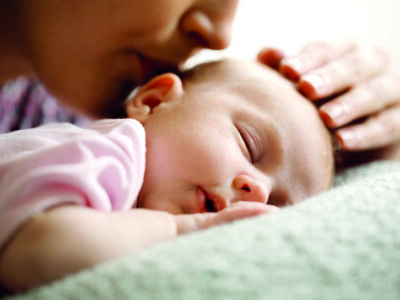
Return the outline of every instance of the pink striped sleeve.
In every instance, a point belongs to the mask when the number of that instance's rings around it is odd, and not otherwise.
[[[143,127],[137,121],[129,119],[120,119],[116,120],[104,120],[93,123],[87,130],[70,124],[53,124],[31,129],[0,135],[0,247],[5,243],[15,230],[34,216],[52,207],[66,204],[83,205],[104,211],[125,210],[132,208],[135,204],[137,195],[143,182],[145,163],[145,135]]]

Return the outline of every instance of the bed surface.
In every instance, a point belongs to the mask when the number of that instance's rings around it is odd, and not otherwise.
[[[277,214],[258,217],[184,236],[122,259],[106,263],[22,295],[11,296],[6,299],[160,299],[319,299],[400,299],[400,164],[392,162],[378,162],[354,169],[336,177],[336,187],[328,192],[311,198],[298,205],[284,209]]]

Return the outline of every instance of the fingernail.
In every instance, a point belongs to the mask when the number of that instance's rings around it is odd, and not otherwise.
[[[338,103],[327,103],[320,108],[320,110],[324,112],[330,119],[331,126],[335,126],[335,127],[343,125],[346,121],[346,110],[344,106],[342,104]]]
[[[287,66],[291,68],[298,73],[300,73],[302,68],[303,64],[301,60],[295,57],[287,57],[289,58],[284,58],[281,63],[283,65]]]
[[[287,57],[289,58],[284,58],[281,62],[281,70],[285,76],[289,77],[290,79],[297,80],[299,79],[302,73],[303,64],[301,60],[295,57]]]
[[[342,129],[337,132],[337,136],[341,142],[343,148],[348,149],[352,149],[356,147],[358,143],[357,134],[355,130],[353,129]]]
[[[320,93],[323,87],[324,83],[323,79],[318,75],[314,74],[307,74],[303,76],[301,80],[306,82],[310,84],[315,90],[318,93]]]
[[[258,60],[264,64],[265,64],[277,70],[279,68],[280,64],[284,57],[285,56],[283,52],[279,50],[275,49],[268,48],[261,51],[258,55]]]

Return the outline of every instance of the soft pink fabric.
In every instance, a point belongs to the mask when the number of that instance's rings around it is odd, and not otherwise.
[[[135,206],[137,196],[143,182],[145,163],[145,131],[139,122],[129,119],[95,121],[87,130],[70,124],[51,124],[32,129],[23,130],[0,135],[0,248],[21,225],[36,215],[52,207],[65,204],[83,205],[102,211],[127,210]]]

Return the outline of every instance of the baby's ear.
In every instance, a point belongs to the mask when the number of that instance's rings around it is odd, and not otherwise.
[[[155,108],[164,103],[173,101],[180,97],[183,93],[182,81],[178,76],[172,73],[166,73],[156,77],[139,89],[131,99],[127,105],[126,110],[128,117],[135,119],[144,124]]]

